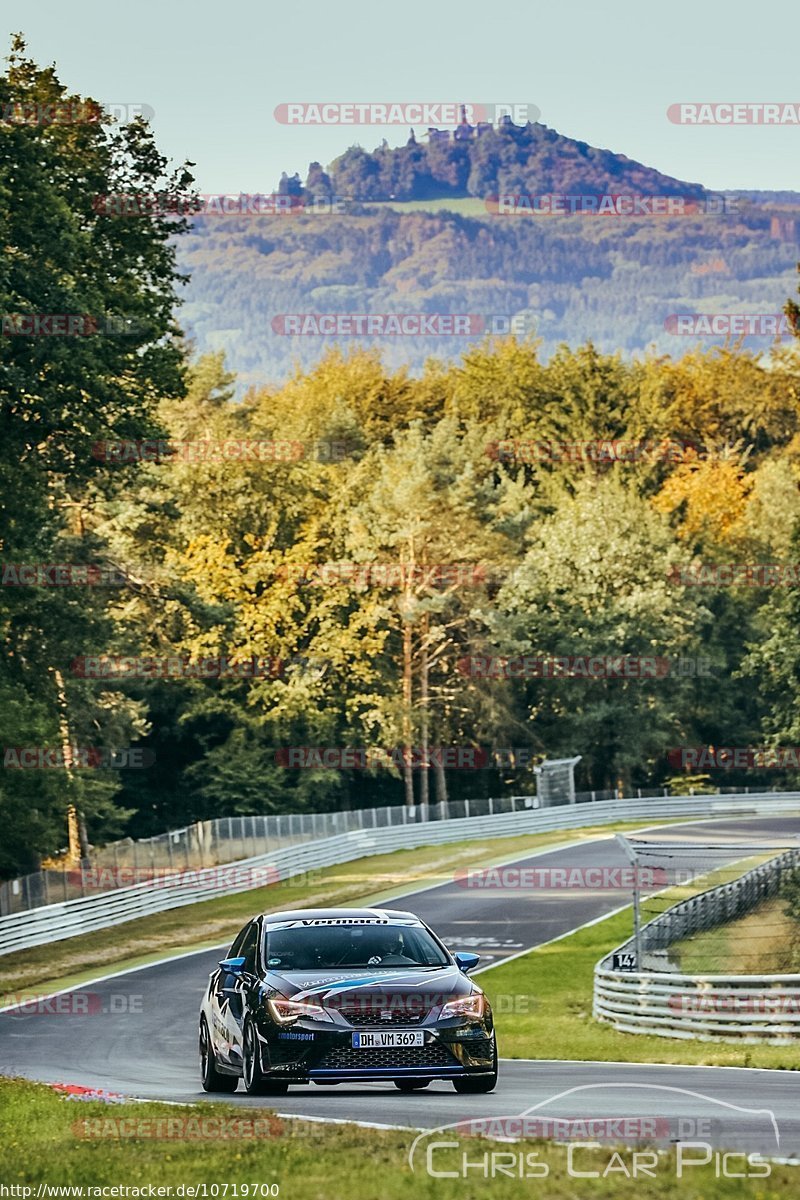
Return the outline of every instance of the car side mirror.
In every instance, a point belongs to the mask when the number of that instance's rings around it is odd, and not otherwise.
[[[241,974],[243,968],[246,960],[244,956],[238,957],[227,958],[219,961],[218,965],[224,970],[229,973],[235,975]]]
[[[468,974],[471,970],[475,968],[480,960],[480,955],[469,952],[457,953],[454,955],[456,964],[463,973]]]

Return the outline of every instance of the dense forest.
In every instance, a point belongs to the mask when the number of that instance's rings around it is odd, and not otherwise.
[[[288,336],[281,333],[281,314],[468,314],[484,318],[487,330],[509,330],[512,319],[539,339],[541,356],[548,358],[563,341],[573,345],[590,340],[602,351],[635,356],[652,350],[678,357],[688,348],[725,343],[725,335],[676,336],[669,319],[675,314],[776,314],[791,290],[800,246],[800,208],[740,200],[733,210],[672,216],[490,216],[479,201],[468,201],[479,213],[410,211],[401,205],[345,206],[344,213],[313,209],[298,215],[251,217],[198,216],[178,247],[178,267],[191,276],[181,320],[201,353],[224,349],[242,393],[249,386],[282,381],[299,365],[309,368],[338,343],[378,349],[387,365],[421,372],[428,357],[455,361],[481,336]],[[748,338],[748,349],[767,352],[773,339],[764,333]]]
[[[0,873],[17,874],[65,843],[65,806],[77,805],[92,843],[123,834],[148,835],[198,818],[533,792],[533,765],[544,758],[581,754],[579,786],[603,788],[682,782],[679,747],[791,745],[800,742],[798,592],[784,576],[718,572],[725,565],[797,563],[800,550],[800,350],[789,338],[764,361],[742,346],[628,361],[577,335],[545,359],[535,339],[480,339],[451,363],[432,357],[416,375],[368,349],[331,350],[281,383],[251,387],[241,399],[222,353],[197,355],[172,317],[181,274],[176,244],[203,236],[156,212],[126,223],[96,209],[92,197],[122,189],[192,191],[189,170],[167,165],[144,122],[124,126],[12,125],[13,161],[0,162],[0,189],[24,182],[31,205],[4,212],[8,267],[0,280],[3,314],[82,313],[104,318],[95,336],[3,338],[0,475],[3,493],[0,687],[4,756],[0,787]],[[284,265],[299,292],[313,260],[324,287],[366,287],[385,236],[405,241],[407,290],[433,286],[437,261],[464,252],[463,279],[485,280],[494,253],[478,225],[438,219],[387,214],[372,218],[356,257],[357,223],[340,225],[359,276],[351,283],[332,236],[328,262],[301,246]],[[17,44],[0,100],[47,103],[66,95],[52,70],[40,70]],[[799,774],[780,766],[707,770],[697,781],[783,785]],[[491,312],[515,286],[520,264],[509,224],[503,258],[480,303]],[[557,239],[540,247],[552,276],[587,273],[578,251]],[[670,277],[666,238],[661,260],[630,227],[642,278]],[[584,672],[544,665],[592,659],[651,664],[637,671]],[[764,270],[764,247],[743,226],[729,250]],[[20,749],[52,748],[56,765],[26,769]],[[370,752],[368,762],[332,765],[324,749]],[[431,768],[415,768],[400,747],[430,751]],[[140,769],[113,766],[132,747],[141,748]],[[278,234],[248,232],[253,254]],[[68,748],[91,748],[88,762],[71,759]],[[471,751],[471,771],[449,752]]]

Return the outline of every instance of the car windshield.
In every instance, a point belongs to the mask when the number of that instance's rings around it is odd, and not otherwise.
[[[440,967],[449,965],[449,959],[427,930],[419,927],[375,923],[371,925],[354,925],[316,924],[266,930],[265,959],[268,969],[279,971],[308,971],[389,966],[414,967]]]

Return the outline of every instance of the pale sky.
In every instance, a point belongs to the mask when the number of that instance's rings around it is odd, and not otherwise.
[[[356,141],[371,150],[385,135],[391,145],[406,141],[406,127],[295,127],[278,124],[272,115],[277,104],[300,101],[529,103],[538,106],[543,122],[562,133],[629,156],[673,176],[714,189],[800,189],[800,126],[685,127],[669,123],[666,108],[677,101],[800,103],[800,10],[796,0],[778,0],[759,6],[739,0],[639,6],[627,0],[546,0],[515,0],[493,5],[470,0],[448,5],[412,0],[401,5],[372,0],[300,0],[293,4],[158,0],[113,5],[106,0],[40,0],[3,18],[6,48],[11,31],[21,29],[40,64],[56,61],[63,83],[106,103],[149,104],[160,149],[176,161],[195,160],[199,190],[207,192],[272,191],[282,170],[304,174],[311,159],[325,164]]]

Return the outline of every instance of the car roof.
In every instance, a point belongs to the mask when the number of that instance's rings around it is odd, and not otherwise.
[[[295,921],[328,920],[352,920],[374,922],[395,921],[412,922],[422,925],[421,919],[415,914],[407,911],[377,908],[340,907],[342,908],[313,908],[290,910],[262,914],[265,925]]]

